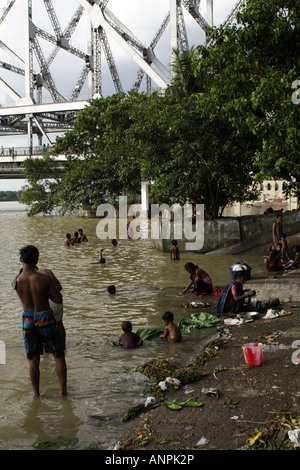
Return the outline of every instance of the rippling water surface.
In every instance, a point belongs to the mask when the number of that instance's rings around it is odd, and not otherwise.
[[[120,421],[128,408],[144,401],[145,378],[139,374],[128,370],[156,357],[168,358],[177,363],[187,362],[197,356],[209,336],[215,335],[215,329],[205,329],[183,336],[183,343],[170,345],[158,340],[145,342],[142,348],[130,351],[111,346],[110,340],[117,341],[122,332],[121,324],[124,319],[131,321],[134,329],[151,326],[162,327],[161,315],[167,310],[173,311],[176,323],[191,313],[182,307],[183,301],[191,301],[195,297],[181,297],[178,292],[190,282],[184,268],[185,262],[191,261],[200,265],[212,275],[214,285],[223,285],[230,281],[229,267],[239,259],[228,256],[210,256],[182,253],[180,261],[171,262],[168,254],[157,251],[149,240],[120,240],[118,247],[113,248],[110,241],[100,241],[96,235],[97,219],[88,219],[61,217],[41,217],[29,218],[23,211],[11,212],[3,209],[0,213],[1,235],[1,276],[0,339],[6,344],[6,364],[0,365],[0,449],[31,449],[34,443],[57,439],[60,435],[66,438],[77,438],[81,447],[94,444],[103,449],[112,448],[126,425]],[[67,340],[68,398],[61,401],[53,356],[44,356],[41,361],[41,398],[33,399],[21,329],[21,304],[10,283],[20,268],[19,249],[26,244],[35,244],[40,252],[39,268],[51,268],[63,285],[64,319]],[[66,232],[72,233],[82,227],[90,241],[67,249],[62,245]],[[258,275],[264,271],[260,254],[246,259]],[[104,248],[105,265],[94,265],[90,263],[98,260],[100,247]],[[106,292],[109,284],[115,284],[118,292],[113,297]]]

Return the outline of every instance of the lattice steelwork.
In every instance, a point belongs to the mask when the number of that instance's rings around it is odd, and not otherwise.
[[[77,4],[74,12],[68,13],[70,18],[65,28],[61,26],[57,12],[60,0],[39,0],[39,7],[43,6],[50,22],[52,31],[39,27],[33,20],[33,10],[36,6],[35,0],[0,0],[0,50],[8,59],[0,61],[0,88],[15,104],[5,107],[2,102],[0,109],[0,135],[8,135],[27,134],[29,138],[29,146],[32,146],[34,135],[38,136],[39,143],[51,144],[49,133],[60,133],[72,127],[77,112],[89,103],[79,98],[84,85],[87,84],[89,98],[104,96],[102,67],[104,60],[109,70],[116,93],[123,93],[122,78],[118,72],[117,64],[112,52],[111,41],[127,53],[131,62],[137,65],[137,74],[131,89],[139,90],[144,76],[146,77],[146,89],[150,93],[152,86],[164,90],[169,82],[172,72],[156,55],[155,49],[163,34],[168,28],[169,36],[170,58],[172,49],[188,50],[189,46],[187,30],[184,17],[184,11],[189,13],[205,34],[208,28],[213,25],[213,0],[165,0],[168,11],[161,24],[148,46],[131,31],[109,8],[109,0],[72,0]],[[66,95],[61,90],[61,82],[57,83],[54,78],[55,58],[61,50],[82,61],[77,78],[66,74],[66,79],[74,85]],[[24,54],[21,58],[6,42],[1,30],[6,21],[11,20],[15,8],[24,12]],[[87,46],[85,51],[72,42],[72,36],[83,19],[87,23],[86,40]],[[21,95],[13,85],[15,75],[24,77],[24,91]],[[151,0],[141,0],[149,10],[149,15],[156,15],[151,8]],[[11,72],[9,80],[1,78],[1,69]],[[46,53],[41,43],[47,43],[52,49]]]

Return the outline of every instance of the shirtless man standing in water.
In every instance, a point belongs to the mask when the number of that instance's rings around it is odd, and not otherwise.
[[[35,396],[39,396],[40,360],[40,356],[44,349],[46,353],[53,353],[56,363],[56,370],[60,386],[61,396],[63,397],[67,395],[66,383],[67,381],[67,371],[64,352],[64,348],[62,335],[57,326],[54,315],[49,305],[49,296],[56,303],[62,303],[62,296],[53,277],[40,272],[36,268],[39,256],[39,250],[34,246],[30,245],[20,249],[20,258],[23,268],[22,273],[17,277],[16,286],[16,290],[23,306],[23,314],[22,318],[23,334],[27,358],[29,361],[29,372],[32,385]]]

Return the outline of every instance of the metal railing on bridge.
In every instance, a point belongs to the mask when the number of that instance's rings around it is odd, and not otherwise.
[[[42,157],[43,155],[48,154],[50,155],[52,149],[50,145],[49,146],[43,145],[44,146],[24,147],[0,147],[0,179],[13,179],[24,178],[24,161],[29,158],[37,159]],[[66,160],[66,155],[57,155],[54,159],[58,165],[56,170],[64,171],[63,165],[59,166],[59,164]]]
[[[50,153],[51,149],[51,145],[42,145],[44,146],[22,147],[5,147],[1,146],[0,151],[0,158],[3,157],[28,156],[29,157],[33,155],[41,155],[44,153]]]

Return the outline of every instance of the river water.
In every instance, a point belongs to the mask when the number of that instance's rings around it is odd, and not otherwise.
[[[79,449],[94,443],[99,449],[109,449],[114,447],[126,425],[120,421],[127,409],[144,401],[145,378],[136,372],[129,370],[154,358],[168,358],[173,362],[180,364],[188,363],[197,356],[208,339],[217,333],[215,329],[202,329],[184,336],[181,343],[171,345],[165,344],[159,339],[146,342],[137,350],[126,350],[110,345],[110,340],[117,341],[122,332],[121,325],[123,320],[131,320],[134,330],[145,327],[163,327],[161,316],[167,309],[173,312],[176,324],[182,318],[189,317],[190,311],[182,306],[183,302],[195,300],[192,295],[181,297],[178,292],[190,283],[183,265],[189,260],[211,273],[214,285],[224,285],[230,281],[229,267],[240,257],[214,255],[182,254],[180,261],[171,262],[168,254],[157,251],[152,245],[151,240],[121,240],[115,249],[109,240],[101,241],[96,236],[97,219],[73,217],[28,217],[23,207],[5,203],[0,205],[1,243],[1,272],[0,339],[6,343],[6,364],[0,364],[0,449],[30,450],[36,442],[54,440],[61,436],[70,439],[78,439]],[[46,356],[41,359],[41,398],[33,399],[21,328],[21,304],[10,283],[21,267],[19,260],[19,249],[26,244],[35,244],[40,252],[39,268],[51,268],[63,285],[64,319],[67,346],[66,357],[68,372],[68,398],[61,401],[53,356]],[[89,239],[87,243],[67,248],[62,245],[66,232],[72,233],[82,227]],[[261,276],[264,271],[261,253],[248,257],[246,261],[252,266],[253,276]],[[99,259],[99,247],[104,247],[105,265],[94,265],[90,263]],[[106,288],[113,283],[117,289],[116,296],[109,295]]]

